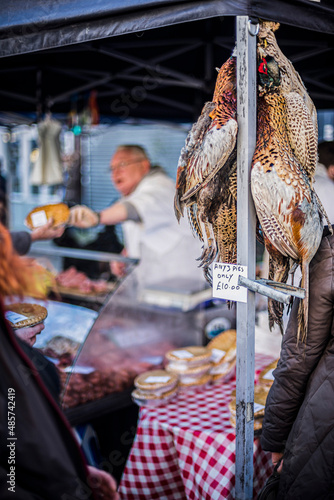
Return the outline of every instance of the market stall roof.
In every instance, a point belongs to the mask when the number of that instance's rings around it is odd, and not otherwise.
[[[0,112],[27,114],[35,120],[37,110],[66,114],[75,106],[79,111],[87,104],[89,92],[96,89],[100,114],[113,119],[138,118],[190,121],[196,119],[205,101],[211,98],[216,76],[215,67],[219,67],[231,54],[235,38],[235,22],[231,16],[247,15],[282,22],[276,37],[282,49],[295,65],[318,109],[332,109],[334,97],[334,69],[332,65],[334,46],[334,6],[331,0],[297,0],[292,3],[286,0],[212,0],[205,1],[139,0],[115,0],[108,2],[101,0],[60,0],[56,3],[51,0],[16,0],[1,7],[0,34],[1,79],[0,94]]]

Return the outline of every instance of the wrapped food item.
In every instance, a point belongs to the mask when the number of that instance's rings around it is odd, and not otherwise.
[[[40,323],[44,321],[47,316],[47,309],[39,304],[25,303],[14,303],[6,306],[5,309],[5,317],[9,322],[13,329],[18,329],[33,326]]]
[[[177,376],[164,370],[151,370],[153,371],[148,371],[136,377],[134,384],[136,388],[132,393],[132,397],[135,403],[141,406],[147,406],[154,407],[159,406],[171,400],[177,394],[178,386],[178,380]]]
[[[199,377],[194,378],[194,377],[187,374],[181,375],[181,379],[179,383],[179,389],[182,393],[183,392],[189,389],[203,389],[208,385],[210,384],[212,380],[212,375],[208,372],[203,375]]]
[[[208,343],[207,347],[211,350],[212,354],[211,359],[212,367],[210,371],[213,383],[227,382],[235,374],[236,356],[236,330],[226,330],[218,335]]]
[[[166,371],[170,373],[174,373],[178,377],[179,381],[181,387],[186,387],[200,385],[209,381],[212,377],[208,377],[211,367],[211,363],[206,363],[204,364],[188,368],[182,371],[173,369],[170,365],[166,364]]]
[[[202,365],[206,363],[210,362],[211,354],[211,350],[205,347],[199,346],[189,346],[171,350],[166,352],[165,356],[170,368],[173,370],[180,371]]]
[[[70,211],[68,207],[65,203],[57,203],[36,207],[30,211],[25,220],[25,224],[28,228],[32,230],[44,225],[52,218],[54,222],[52,226],[57,227],[65,224],[69,221]]]
[[[136,389],[132,393],[132,398],[135,403],[139,406],[151,407],[155,407],[160,406],[167,403],[176,396],[177,392],[177,388],[175,388],[159,396]]]
[[[190,346],[182,348],[176,349],[167,352],[165,356],[167,361],[166,368],[166,372],[175,374],[178,377],[180,390],[191,388],[201,387],[201,388],[211,381],[211,377],[210,372],[212,365],[210,361],[211,356],[211,352],[208,348],[199,346]]]

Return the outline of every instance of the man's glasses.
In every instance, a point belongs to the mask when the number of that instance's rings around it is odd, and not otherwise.
[[[142,157],[137,159],[126,162],[122,162],[115,165],[111,165],[110,168],[110,172],[113,173],[117,171],[125,171],[127,167],[133,164],[138,163],[143,161]]]

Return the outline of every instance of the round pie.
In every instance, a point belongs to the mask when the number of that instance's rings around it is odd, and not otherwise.
[[[180,392],[184,392],[187,389],[201,389],[205,386],[211,382],[212,378],[210,374],[208,373],[207,373],[202,376],[198,378],[194,379],[190,377],[188,380],[185,376],[179,383],[179,388]]]
[[[227,353],[229,350],[232,354],[233,348],[236,355],[236,330],[232,329],[231,330],[227,330],[219,334],[215,337],[208,343],[207,348],[212,349],[223,351]]]
[[[37,207],[30,211],[25,220],[25,224],[28,228],[32,230],[44,225],[52,218],[54,222],[53,223],[53,227],[57,227],[67,223],[69,219],[70,214],[70,210],[68,206],[64,203],[58,203],[54,204],[50,204]]]
[[[201,346],[189,346],[171,350],[165,354],[166,359],[169,363],[173,370],[180,371],[190,369],[188,368],[208,363],[211,357],[211,350]]]
[[[23,303],[15,303],[6,306],[5,311],[5,317],[9,322],[13,329],[17,329],[22,328],[33,326],[44,321],[47,316],[47,309],[39,304]]]
[[[134,402],[140,406],[148,406],[155,407],[166,403],[176,395],[178,391],[178,380],[177,376],[164,370],[151,370],[138,375],[134,381],[134,384],[136,388],[132,393],[132,398]]]
[[[177,395],[178,391],[178,387],[177,386],[172,389],[167,391],[162,394],[156,394],[146,391],[142,391],[139,389],[135,389],[131,394],[133,400],[138,406],[153,407],[157,407],[167,403]]]
[[[212,353],[211,361],[213,366],[210,373],[212,374],[213,383],[227,382],[233,375],[235,371],[236,359],[236,329],[230,329],[219,334],[208,343],[207,347],[211,349]]]
[[[158,395],[165,393],[173,389],[177,386],[178,381],[178,377],[173,373],[169,373],[164,370],[153,370],[142,373],[135,378],[134,383],[135,387],[141,391],[147,393]]]

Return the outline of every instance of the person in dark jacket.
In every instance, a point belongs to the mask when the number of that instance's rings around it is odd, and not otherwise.
[[[274,374],[275,379],[267,399],[261,439],[261,444],[264,450],[272,452],[272,460],[274,464],[283,458],[279,471],[281,471],[278,500],[334,500],[334,317],[334,237],[326,226],[319,249],[310,263],[309,304],[309,318],[306,342],[297,342],[298,310],[299,300],[295,300],[284,337],[279,361]]]

